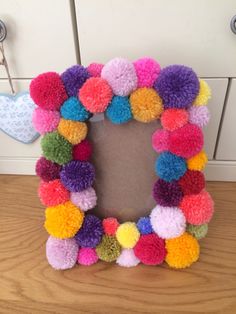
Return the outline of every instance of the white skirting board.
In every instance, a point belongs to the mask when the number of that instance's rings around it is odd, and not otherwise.
[[[205,172],[206,180],[211,181],[236,181],[236,161],[221,161],[213,160],[208,162]],[[0,157],[0,174],[12,174],[31,175],[35,175],[35,165],[37,158],[32,158],[34,157],[28,158],[20,158]]]

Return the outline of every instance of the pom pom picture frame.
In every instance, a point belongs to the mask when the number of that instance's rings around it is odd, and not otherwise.
[[[77,264],[89,266],[99,261],[114,262],[121,266],[128,267],[136,266],[140,263],[147,265],[159,265],[165,262],[172,268],[183,268],[188,267],[198,260],[200,252],[199,240],[206,236],[209,224],[214,211],[213,200],[205,188],[205,180],[203,171],[208,159],[203,149],[204,141],[202,129],[209,121],[209,112],[206,106],[211,94],[209,86],[195,74],[191,68],[181,65],[171,65],[162,69],[156,60],[149,58],[141,58],[133,62],[120,58],[114,58],[104,65],[92,62],[87,68],[80,65],[73,66],[60,75],[54,72],[43,73],[31,81],[30,94],[37,106],[33,115],[33,122],[36,129],[43,137],[41,141],[42,155],[36,165],[36,173],[41,180],[38,192],[41,201],[46,207],[45,227],[49,235],[46,245],[46,253],[49,264],[54,268],[62,270],[72,268]],[[104,112],[106,119],[113,123],[121,126],[133,119],[142,123],[160,120],[162,127],[153,133],[150,144],[158,154],[153,170],[157,176],[152,192],[156,205],[149,210],[149,214],[134,221],[126,221],[121,224],[115,216],[102,219],[92,213],[97,203],[97,195],[93,185],[96,179],[96,170],[90,160],[93,153],[92,143],[87,139],[89,128],[87,123],[92,116]]]

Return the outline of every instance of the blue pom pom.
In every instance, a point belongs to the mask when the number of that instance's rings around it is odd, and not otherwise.
[[[61,110],[61,116],[65,119],[77,121],[86,121],[90,116],[90,114],[85,108],[79,100],[75,97],[71,97],[65,101],[61,107],[60,112]]]
[[[127,122],[132,119],[132,114],[130,105],[129,101],[127,97],[115,96],[114,96],[111,102],[106,111],[107,118],[113,123],[116,124],[121,124]]]
[[[175,155],[169,152],[165,152],[161,154],[160,155],[156,162],[155,166],[155,170],[158,176],[162,179],[169,182],[173,180],[177,180],[181,177],[183,176],[187,169],[185,159],[181,157]]]
[[[150,222],[150,218],[148,217],[142,217],[138,220],[137,225],[137,227],[140,233],[143,234],[149,234],[153,232],[153,230]]]

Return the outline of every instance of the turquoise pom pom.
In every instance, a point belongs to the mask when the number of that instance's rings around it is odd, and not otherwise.
[[[121,124],[127,122],[132,119],[132,114],[130,105],[129,101],[127,97],[115,96],[114,96],[111,102],[106,111],[106,115],[107,117],[112,123],[117,124]]]
[[[65,101],[61,107],[60,112],[61,110],[61,115],[64,119],[76,121],[86,121],[90,116],[90,114],[85,108],[79,100],[75,97],[70,97],[69,99]]]
[[[169,182],[173,180],[177,180],[181,177],[183,176],[187,169],[185,159],[181,157],[175,155],[169,152],[165,152],[161,154],[160,155],[156,162],[155,166],[155,170],[158,176],[162,179]]]

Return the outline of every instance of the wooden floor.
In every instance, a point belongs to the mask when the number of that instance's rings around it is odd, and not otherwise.
[[[49,267],[45,258],[45,243],[47,235],[43,228],[44,211],[37,198],[36,191],[38,181],[37,177],[9,176],[0,176],[0,301],[0,313],[99,313],[103,314],[124,313],[227,313],[236,314],[236,183],[208,183],[208,189],[211,193],[216,203],[216,212],[210,226],[208,237],[201,241],[201,254],[200,261],[187,270],[171,270],[167,266],[153,267],[141,265],[135,268],[129,269],[119,267],[114,264],[100,262],[94,266],[88,268],[79,266],[67,271],[56,271]]]

